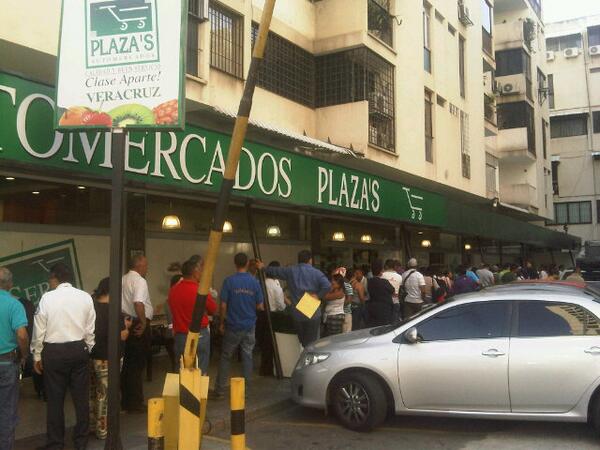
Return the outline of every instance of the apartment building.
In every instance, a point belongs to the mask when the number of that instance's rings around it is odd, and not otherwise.
[[[292,263],[295,250],[310,246],[323,263],[359,264],[377,258],[417,256],[423,264],[457,265],[462,262],[506,261],[578,247],[579,239],[532,224],[553,217],[546,133],[548,120],[545,41],[540,0],[284,0],[277,2],[264,64],[260,70],[250,127],[235,188],[225,253],[248,248],[249,232],[243,205],[252,200],[266,256]],[[3,115],[0,160],[0,227],[12,237],[0,246],[0,258],[61,238],[73,238],[87,266],[81,269],[86,286],[93,282],[88,278],[104,271],[108,253],[93,257],[106,239],[109,157],[106,136],[54,133],[48,120],[52,105],[61,0],[36,1],[35,6],[16,0],[5,0],[0,18],[0,109]],[[146,251],[155,266],[182,259],[192,244],[202,251],[228,140],[251,57],[252,47],[263,5],[261,0],[189,0],[187,39],[186,131],[163,136],[131,133],[128,142],[127,186],[129,194],[128,251]],[[162,295],[158,274],[149,275],[153,298]],[[164,215],[178,215],[175,229],[165,228]],[[215,286],[224,274],[217,270]]]
[[[550,150],[552,165],[552,188],[554,199],[554,220],[546,224],[552,229],[563,230],[578,236],[588,244],[596,244],[600,239],[600,185],[597,176],[600,166],[600,60],[600,15],[547,24],[546,31],[547,60],[549,88],[550,123],[551,129]]]

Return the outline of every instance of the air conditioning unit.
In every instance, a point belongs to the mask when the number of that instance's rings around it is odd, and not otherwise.
[[[209,20],[209,9],[208,0],[189,0],[188,7],[188,13],[201,21],[205,21]]]
[[[546,54],[546,60],[549,61],[554,61],[555,59],[555,52],[553,51],[547,51]]]
[[[591,56],[595,56],[600,55],[600,45],[596,45],[594,46],[590,46],[589,49],[589,53]]]
[[[573,48],[568,48],[564,50],[564,54],[565,58],[574,58],[578,56],[580,52],[580,49],[577,47],[571,47]]]
[[[522,90],[520,86],[516,83],[506,83],[502,85],[502,93],[503,95],[507,95],[520,94]]]
[[[469,10],[464,4],[461,0],[458,3],[458,17],[460,22],[465,26],[471,26],[474,24],[471,18],[470,19],[470,14]]]

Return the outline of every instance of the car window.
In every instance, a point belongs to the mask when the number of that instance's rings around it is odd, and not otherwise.
[[[518,327],[518,336],[523,337],[579,336],[595,336],[600,335],[600,322],[597,317],[581,306],[567,303],[537,302],[519,302]]]
[[[501,302],[483,302],[456,306],[445,310],[428,319],[417,326],[419,337],[425,342],[429,341],[490,338],[505,337],[509,335],[509,302],[503,301]]]

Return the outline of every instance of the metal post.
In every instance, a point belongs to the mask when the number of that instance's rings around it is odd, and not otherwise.
[[[264,270],[258,270],[259,278],[265,301],[265,313],[267,320],[273,347],[273,352],[275,363],[275,367],[277,379],[282,379],[283,375],[278,346],[273,328],[271,316],[270,301],[266,287],[266,282]],[[258,260],[262,261],[257,235],[252,213],[251,203],[247,201],[246,206],[247,217],[250,233],[254,256]]]
[[[276,0],[266,0],[264,6],[257,37],[254,47],[252,59],[235,123],[220,191],[210,231],[204,267],[198,290],[198,295],[194,309],[184,352],[184,364],[186,368],[194,367],[201,322],[205,308],[206,299],[213,276],[215,266],[223,233],[222,229],[228,213],[230,199],[240,158],[241,150],[245,138],[252,106],[252,100],[257,80],[258,70],[263,59],[266,44],[270,25]]]
[[[123,450],[120,434],[120,342],[121,298],[122,286],[121,282],[123,261],[124,189],[124,165],[126,132],[122,129],[114,129],[111,134],[112,170],[111,213],[110,267],[109,319],[108,352],[108,412],[107,417],[108,435],[104,446],[105,450]]]

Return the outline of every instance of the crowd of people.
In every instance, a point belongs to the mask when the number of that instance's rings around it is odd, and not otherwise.
[[[262,354],[261,375],[273,375],[273,352],[259,272],[264,271],[269,311],[287,316],[304,348],[322,337],[398,322],[419,312],[425,304],[443,301],[453,296],[521,279],[563,279],[564,267],[540,266],[537,270],[530,261],[521,266],[515,264],[460,266],[453,271],[443,267],[419,267],[416,258],[409,259],[404,267],[398,260],[375,260],[369,265],[346,267],[334,265],[323,271],[313,266],[313,256],[309,250],[299,251],[297,264],[284,267],[275,260],[268,264],[239,253],[234,256],[231,275],[224,280],[221,290],[208,295],[197,347],[198,366],[204,374],[208,371],[215,331],[221,338],[218,373],[211,398],[222,399],[228,382],[231,361],[239,352],[247,385],[252,382],[254,346],[258,343]],[[36,388],[46,401],[47,412],[46,449],[63,448],[65,444],[64,402],[67,391],[71,392],[76,414],[73,441],[77,449],[86,448],[90,431],[103,440],[107,434],[108,347],[110,280],[103,278],[91,295],[73,286],[73,272],[60,262],[49,270],[49,290],[41,298],[34,316],[32,305],[11,295],[12,275],[7,268],[0,268],[0,450],[12,449],[17,418],[19,367],[31,366],[36,376]],[[121,344],[121,407],[131,413],[144,413],[143,374],[151,346],[150,326],[154,313],[147,282],[148,262],[144,255],[136,255],[130,262],[128,271],[122,278],[122,311],[119,321]],[[175,361],[179,361],[184,352],[204,263],[202,256],[194,255],[180,265],[180,272],[172,277],[167,302],[173,334]],[[322,303],[312,316],[306,315],[295,307],[307,294]],[[577,267],[566,279],[574,281],[584,281]]]

